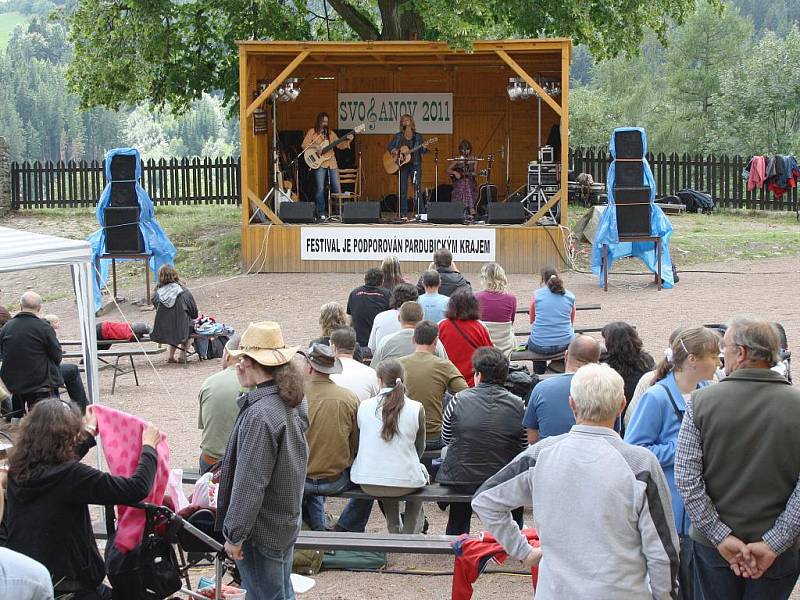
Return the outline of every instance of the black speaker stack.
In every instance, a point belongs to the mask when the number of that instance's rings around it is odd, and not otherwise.
[[[615,154],[614,158],[615,176],[614,186],[611,191],[615,206],[617,221],[617,231],[619,238],[650,236],[651,206],[651,190],[646,180],[645,173],[647,166],[644,154],[644,145],[641,133],[637,130],[624,130],[614,132]]]
[[[139,226],[140,211],[136,189],[136,155],[114,155],[111,160],[110,171],[111,175],[110,190],[110,200],[104,211],[106,241],[105,250],[107,254],[117,254],[140,253],[144,252],[144,245]]]

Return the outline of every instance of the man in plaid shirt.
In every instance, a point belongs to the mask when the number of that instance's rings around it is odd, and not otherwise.
[[[307,405],[304,399],[302,373],[290,362],[298,348],[286,348],[278,325],[272,322],[252,323],[242,336],[239,350],[229,352],[236,362],[238,381],[248,391],[238,399],[240,410],[227,444],[221,470],[216,527],[224,532],[226,554],[236,561],[249,600],[293,600],[295,596],[290,579],[294,544],[301,527],[301,506],[308,454],[305,436],[308,425]]]
[[[723,341],[726,377],[719,383],[696,391],[686,405],[686,411],[679,434],[675,460],[675,480],[692,524],[691,536],[694,541],[694,593],[697,598],[728,600],[739,598],[773,600],[788,599],[800,574],[798,539],[800,532],[800,451],[800,391],[794,389],[782,375],[770,370],[776,364],[779,346],[777,335],[771,323],[739,319],[730,324]]]

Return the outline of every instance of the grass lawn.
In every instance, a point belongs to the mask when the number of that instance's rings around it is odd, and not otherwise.
[[[17,26],[28,20],[29,16],[15,12],[10,12],[6,13],[0,13],[0,49],[4,49],[7,45],[10,35]]]
[[[749,260],[800,255],[800,224],[793,213],[776,213],[724,210],[709,215],[687,214],[669,216],[674,228],[671,247],[673,257],[678,267],[707,262]],[[234,206],[200,206],[156,206],[157,219],[178,250],[176,265],[181,275],[189,279],[207,276],[230,276],[239,272],[241,208]],[[23,210],[1,221],[2,225],[79,239],[84,239],[98,228],[94,209],[73,209]],[[120,264],[118,273],[122,285],[141,280],[141,263]],[[577,248],[577,266],[586,269],[590,260],[590,245],[582,242]],[[573,225],[587,209],[570,207],[570,220]]]
[[[674,229],[671,241],[671,254],[678,267],[701,263],[721,261],[739,261],[800,255],[800,226],[794,213],[720,209],[709,215],[685,213],[680,215],[668,215]],[[586,268],[590,259],[590,246],[584,243],[580,245],[577,263]],[[581,207],[570,207],[570,221],[572,226],[587,210]]]

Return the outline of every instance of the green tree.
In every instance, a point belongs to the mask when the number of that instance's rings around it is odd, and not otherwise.
[[[709,129],[715,107],[710,99],[720,90],[722,73],[732,67],[737,67],[751,46],[752,26],[747,20],[740,16],[736,7],[728,3],[720,16],[718,8],[704,2],[698,6],[698,10],[670,35],[664,68],[669,110],[661,129],[663,145],[670,148],[683,147],[686,151],[697,152],[713,150],[713,146],[708,139]]]
[[[800,85],[792,75],[800,59],[800,32],[794,25],[784,39],[773,33],[767,33],[740,63],[731,67],[721,76],[720,91],[711,98],[717,108],[710,136],[717,151],[732,154],[770,154],[779,153],[790,154],[800,151]]]
[[[300,0],[131,0],[121,3],[98,0],[80,0],[69,22],[75,57],[67,73],[71,88],[80,94],[84,107],[101,106],[114,109],[148,100],[158,106],[170,105],[181,112],[204,91],[221,90],[228,105],[238,100],[237,39],[308,39],[326,29]],[[597,58],[636,52],[648,28],[663,40],[671,22],[681,22],[694,8],[695,0],[601,0],[589,3],[578,0],[547,0],[532,7],[529,0],[327,0],[339,19],[360,39],[438,39],[466,48],[474,39],[516,36],[564,36],[587,45]],[[337,36],[346,36],[349,31],[335,26]]]

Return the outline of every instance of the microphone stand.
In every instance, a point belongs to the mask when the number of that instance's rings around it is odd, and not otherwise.
[[[435,175],[435,191],[434,193],[435,197],[435,201],[438,202],[438,169],[439,151],[438,144],[434,151]]]

